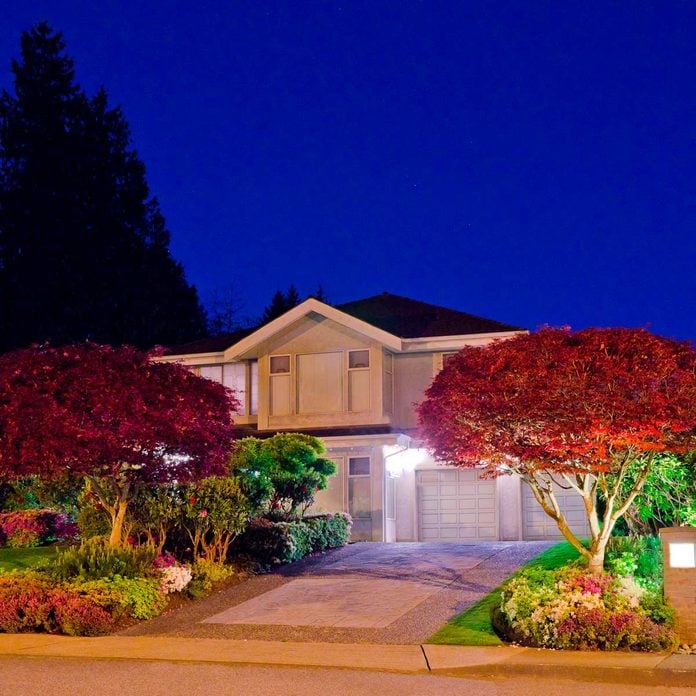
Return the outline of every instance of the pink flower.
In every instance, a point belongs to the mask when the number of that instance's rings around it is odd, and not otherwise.
[[[207,510],[204,509],[199,512],[199,517],[203,517],[201,518],[207,517],[208,513]]]

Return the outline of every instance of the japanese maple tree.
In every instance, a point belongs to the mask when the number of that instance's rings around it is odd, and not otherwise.
[[[126,347],[116,348],[88,343],[57,348],[45,347],[20,350],[0,356],[0,477],[9,480],[32,475],[48,478],[57,477],[67,471],[87,477],[93,491],[111,519],[110,544],[119,545],[127,509],[139,483],[197,480],[212,475],[225,474],[233,436],[231,414],[237,406],[235,396],[221,385],[197,376],[182,365],[152,361],[153,354]]]
[[[490,344],[484,348],[467,347],[450,360],[433,382],[418,410],[424,438],[437,458],[460,467],[483,466],[488,474],[516,473],[530,486],[535,499],[557,524],[564,537],[586,558],[593,572],[603,569],[605,548],[613,527],[643,488],[657,452],[684,452],[696,446],[696,350],[692,344],[660,337],[642,329],[588,329],[578,332],[550,328]],[[558,489],[574,490],[583,499],[591,536],[586,548],[570,529],[557,500]],[[601,515],[597,506],[599,492],[605,504]],[[630,467],[633,485],[624,485]]]

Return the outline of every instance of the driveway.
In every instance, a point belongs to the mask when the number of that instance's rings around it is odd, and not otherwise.
[[[440,543],[361,543],[334,550],[279,569],[271,574],[255,577],[206,599],[124,632],[131,635],[170,635],[195,637],[328,642],[421,643],[449,619],[490,591],[522,564],[549,546],[550,542],[489,542],[480,544]]]

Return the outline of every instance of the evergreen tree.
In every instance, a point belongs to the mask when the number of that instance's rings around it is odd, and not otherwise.
[[[264,324],[280,316],[297,305],[301,302],[299,295],[295,287],[292,283],[285,293],[280,290],[276,290],[269,305],[264,310],[261,321]]]
[[[111,344],[129,343],[139,346],[186,341],[205,334],[205,318],[195,288],[186,282],[182,266],[173,259],[168,249],[170,238],[156,198],[150,196],[143,165],[133,149],[129,128],[119,108],[110,108],[104,89],[90,99],[76,82],[73,61],[66,53],[62,35],[43,22],[21,36],[21,59],[12,62],[15,95],[4,91],[0,97],[0,339],[0,351],[44,340],[58,344],[88,339]]]

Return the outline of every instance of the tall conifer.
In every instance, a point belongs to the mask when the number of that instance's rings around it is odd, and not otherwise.
[[[62,36],[43,22],[21,35],[21,59],[13,61],[14,95],[5,90],[0,97],[0,351],[46,340],[58,344],[89,339],[97,342],[143,346],[181,342],[201,336],[205,331],[205,317],[195,288],[186,282],[182,266],[173,259],[168,249],[170,239],[157,200],[149,194],[144,167],[133,148],[129,128],[120,109],[110,107],[104,90],[89,98],[76,82],[73,60],[66,54]]]

